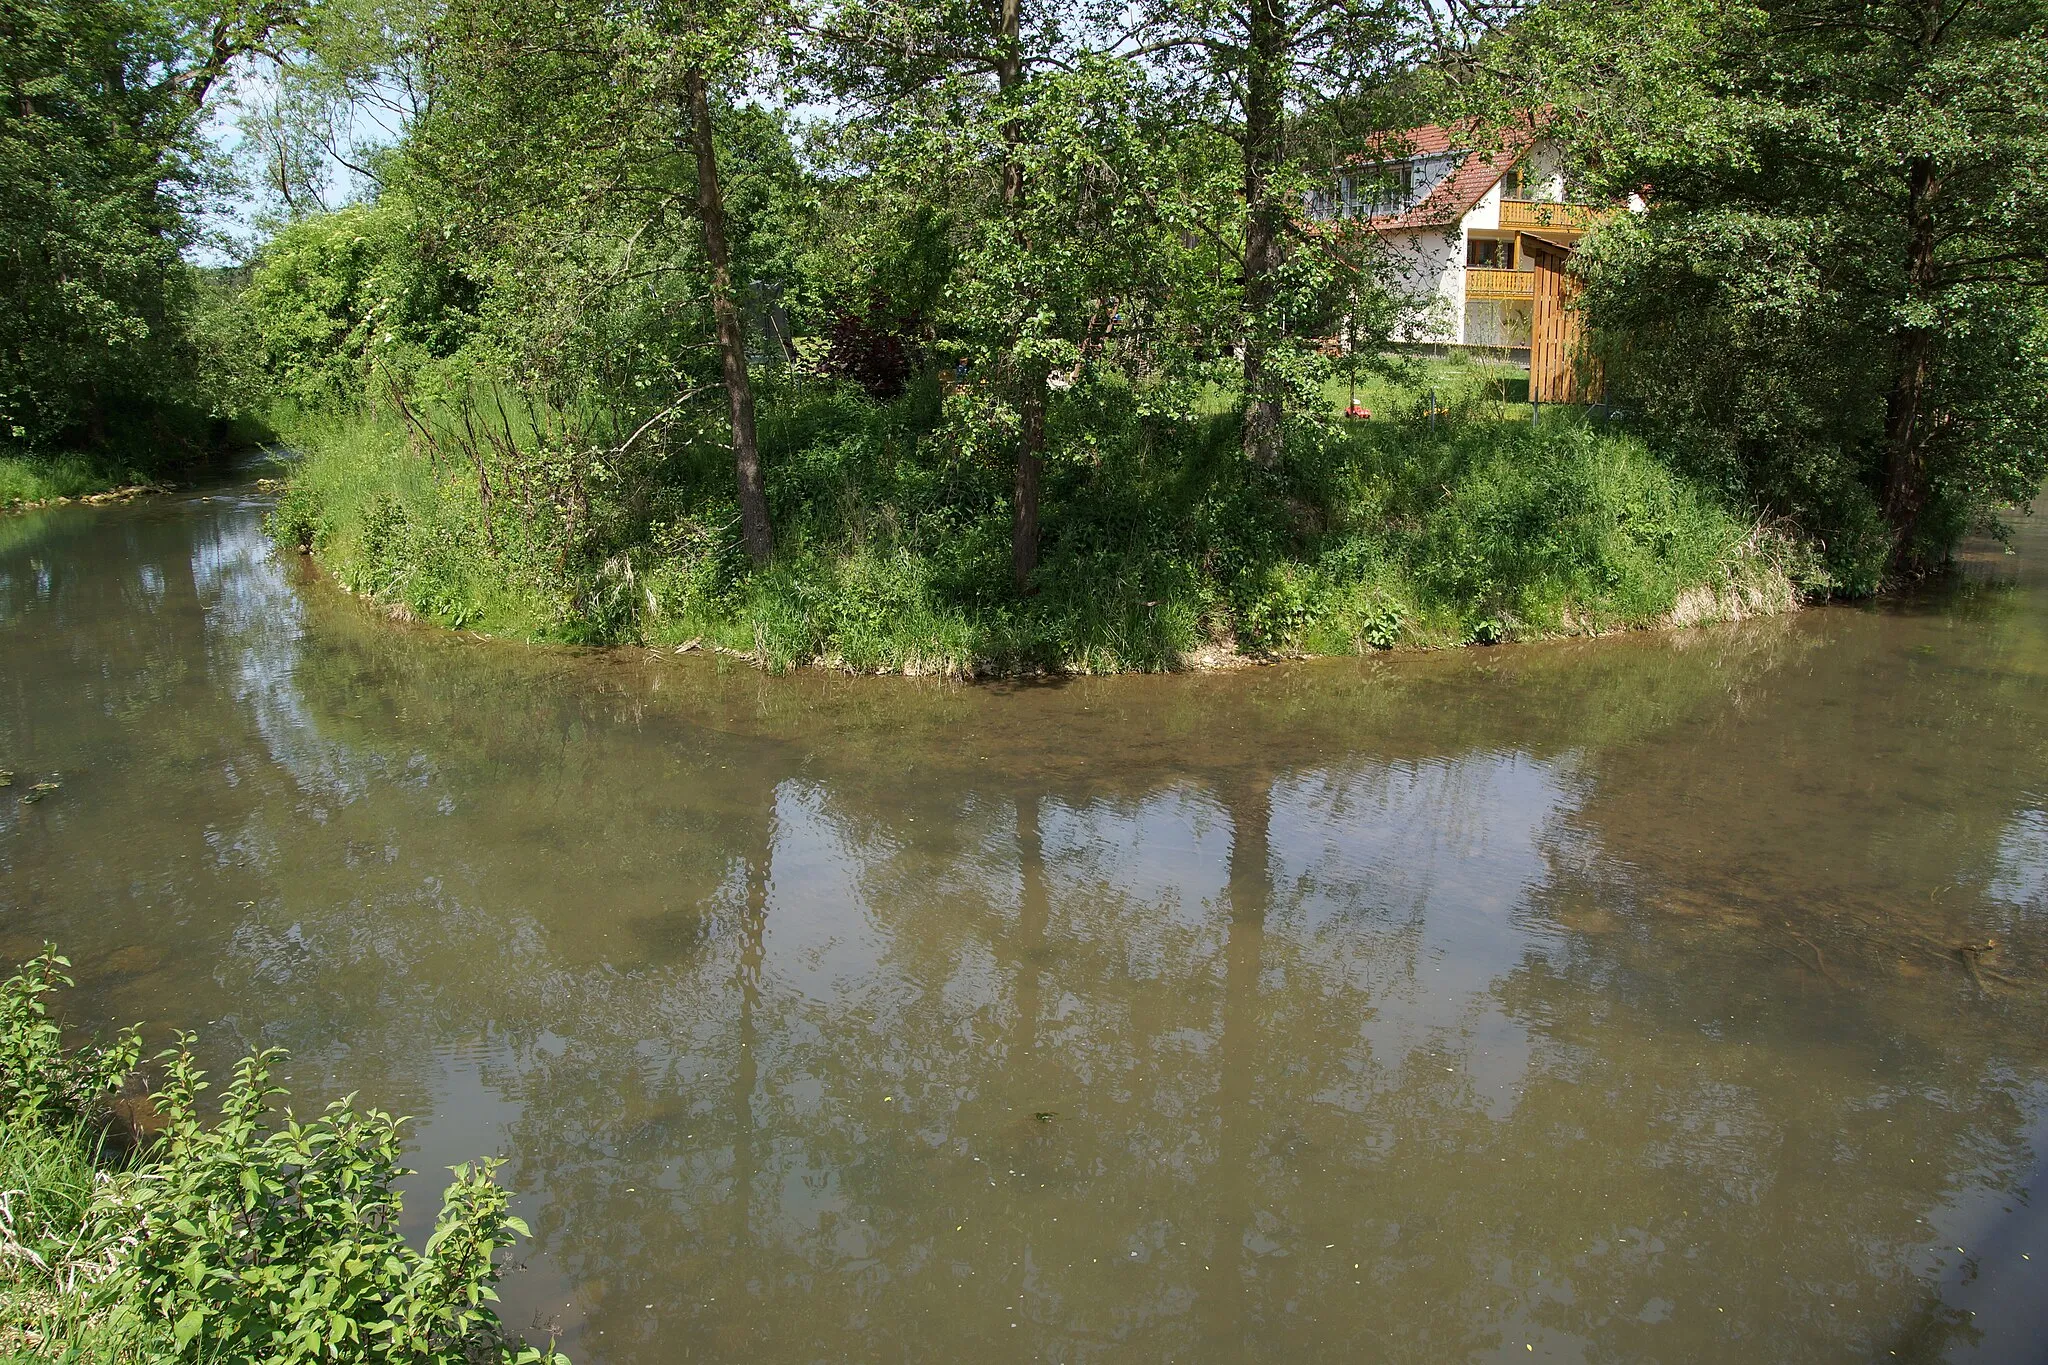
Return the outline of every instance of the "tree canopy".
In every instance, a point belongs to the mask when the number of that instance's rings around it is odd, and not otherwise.
[[[0,117],[7,237],[0,405],[15,448],[103,445],[165,413],[394,404],[417,441],[459,453],[489,503],[509,480],[586,532],[593,490],[635,483],[641,511],[680,500],[679,452],[723,446],[730,486],[690,512],[718,522],[729,505],[748,557],[765,566],[778,543],[754,390],[802,376],[887,404],[928,385],[931,422],[1003,475],[1012,591],[1034,592],[1043,536],[1042,485],[1061,420],[1189,423],[1231,413],[1242,459],[1279,499],[1334,420],[1323,395],[1334,351],[1383,363],[1405,300],[1381,242],[1320,216],[1340,167],[1387,156],[1414,124],[1444,124],[1474,148],[1531,125],[1561,149],[1580,196],[1641,204],[1591,235],[1575,266],[1611,393],[1668,464],[1824,546],[1837,587],[1857,591],[1940,562],[1961,534],[2040,487],[2048,384],[2044,256],[2027,231],[2048,193],[2029,141],[2048,111],[2044,0],[1525,1],[1446,8],[1419,0],[972,0],[923,7],[820,0],[695,0],[637,4],[275,0],[210,7],[145,0],[3,1],[9,100]],[[235,173],[273,216],[231,320],[186,257]],[[231,108],[243,131],[239,169],[202,133]]]

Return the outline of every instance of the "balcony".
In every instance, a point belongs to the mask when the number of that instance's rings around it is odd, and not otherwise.
[[[1486,267],[1467,267],[1464,292],[1467,299],[1491,299],[1510,300],[1533,299],[1534,272]]]
[[[1576,234],[1585,232],[1607,214],[1608,210],[1599,206],[1538,201],[1503,199],[1500,203],[1499,225],[1503,229],[1521,229]]]

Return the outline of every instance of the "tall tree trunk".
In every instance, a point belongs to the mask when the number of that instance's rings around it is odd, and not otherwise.
[[[1268,360],[1278,324],[1272,315],[1276,277],[1280,264],[1284,211],[1272,183],[1283,153],[1283,78],[1288,32],[1286,0],[1249,0],[1243,183],[1247,209],[1243,294],[1243,454],[1260,467],[1276,467],[1281,451],[1282,401]]]
[[[755,564],[765,564],[772,555],[773,541],[759,460],[754,401],[749,377],[741,316],[733,295],[723,198],[717,170],[712,118],[705,78],[701,68],[693,68],[685,78],[697,170],[698,206],[705,253],[710,269],[710,295],[723,361],[723,378],[729,401],[733,444],[744,543]]]
[[[1887,400],[1886,427],[1887,459],[1886,515],[1895,536],[1897,562],[1911,568],[1914,533],[1930,492],[1926,465],[1927,415],[1924,411],[1926,392],[1934,364],[1937,339],[1929,328],[1908,325],[1898,336],[1892,389]],[[1906,258],[1908,300],[1926,299],[1937,284],[1933,200],[1939,187],[1933,163],[1923,157],[1908,166]]]
[[[1013,357],[1012,370],[1015,400],[1020,414],[1020,436],[1013,492],[1012,571],[1014,588],[1020,596],[1030,591],[1030,579],[1037,565],[1040,487],[1043,458],[1047,378],[1046,367],[1032,360],[1019,365]],[[1022,87],[1024,76],[1021,54],[1021,0],[1000,0],[997,77],[1000,91],[1006,98]],[[1003,206],[1021,243],[1022,227],[1017,221],[1023,188],[1023,169],[1019,152],[1021,132],[1013,119],[1006,122],[1002,193]]]

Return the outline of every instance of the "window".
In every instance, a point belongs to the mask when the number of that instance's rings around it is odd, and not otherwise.
[[[1366,167],[1356,173],[1341,177],[1339,181],[1339,201],[1346,216],[1359,213],[1378,214],[1403,211],[1413,205],[1416,174],[1414,165],[1407,163]]]
[[[1471,238],[1468,240],[1467,265],[1471,267],[1511,270],[1516,267],[1514,242],[1502,240]]]
[[[1415,168],[1412,163],[1403,163],[1390,169],[1393,182],[1390,193],[1395,200],[1404,207],[1412,202],[1414,188]]]
[[[1502,199],[1519,200],[1527,198],[1527,177],[1524,165],[1518,161],[1503,177],[1501,183],[1501,195]]]

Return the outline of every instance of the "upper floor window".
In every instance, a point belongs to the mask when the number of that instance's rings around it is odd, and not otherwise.
[[[1470,238],[1467,245],[1467,265],[1471,267],[1511,270],[1516,268],[1515,242],[1492,239]]]
[[[1363,168],[1340,178],[1339,193],[1344,216],[1371,215],[1402,211],[1412,206],[1416,197],[1417,169],[1413,163],[1403,163]]]

